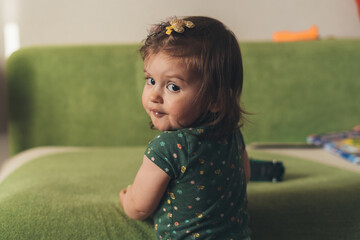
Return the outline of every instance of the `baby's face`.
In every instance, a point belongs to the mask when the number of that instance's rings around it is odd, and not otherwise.
[[[161,52],[151,56],[145,62],[144,72],[146,81],[142,97],[142,103],[147,113],[150,117],[155,128],[161,131],[174,130],[187,127],[195,121],[200,116],[200,106],[194,106],[194,100],[200,88],[201,84],[200,79],[195,78],[191,75],[183,64],[176,59],[172,58]]]

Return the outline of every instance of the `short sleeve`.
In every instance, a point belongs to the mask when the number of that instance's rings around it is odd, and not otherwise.
[[[159,135],[152,140],[145,151],[145,156],[154,163],[166,173],[172,179],[177,178],[186,167],[182,162],[187,159],[187,155],[185,149],[183,148],[184,144],[184,140],[183,138],[181,133],[175,131],[173,132],[164,132]]]
[[[239,151],[240,149],[242,153],[244,151],[246,147],[244,139],[242,134],[239,128],[235,133],[236,135],[236,137],[238,144]]]

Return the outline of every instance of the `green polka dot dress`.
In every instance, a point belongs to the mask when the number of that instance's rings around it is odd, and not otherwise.
[[[207,140],[200,137],[212,128],[194,128],[163,132],[152,140],[145,151],[145,155],[172,178],[154,216],[155,231],[158,239],[244,239],[249,237],[250,233],[248,225],[246,186],[246,179],[242,156],[245,148],[243,138],[239,130],[234,131],[227,139],[216,142]]]

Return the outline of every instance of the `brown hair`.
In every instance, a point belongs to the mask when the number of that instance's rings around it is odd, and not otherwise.
[[[243,84],[243,69],[241,53],[238,41],[233,33],[223,24],[218,20],[207,17],[194,17],[185,17],[184,20],[190,21],[195,24],[195,28],[185,28],[184,33],[178,33],[174,31],[169,35],[166,34],[166,27],[171,25],[168,21],[154,26],[140,50],[140,52],[144,61],[154,54],[161,52],[173,57],[177,58],[193,73],[201,78],[202,82],[197,99],[195,99],[194,104],[199,104],[204,111],[197,121],[190,127],[209,125],[215,126],[214,135],[215,139],[221,139],[227,136],[243,122],[243,116],[246,112],[240,107],[240,100]]]

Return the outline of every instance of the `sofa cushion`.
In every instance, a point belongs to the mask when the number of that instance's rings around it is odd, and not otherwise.
[[[27,162],[7,177],[0,184],[0,235],[5,239],[145,239],[155,239],[151,220],[142,222],[129,219],[121,209],[118,198],[118,192],[132,181],[140,165],[145,147],[124,147],[122,148],[84,148],[78,151],[55,153],[39,157]],[[359,239],[360,211],[358,204],[360,200],[360,175],[355,173],[299,158],[267,153],[257,150],[249,150],[250,156],[258,159],[271,160],[276,159],[284,163],[286,170],[283,182],[274,183],[262,182],[251,182],[248,187],[250,223],[253,233],[253,239],[300,239]]]

